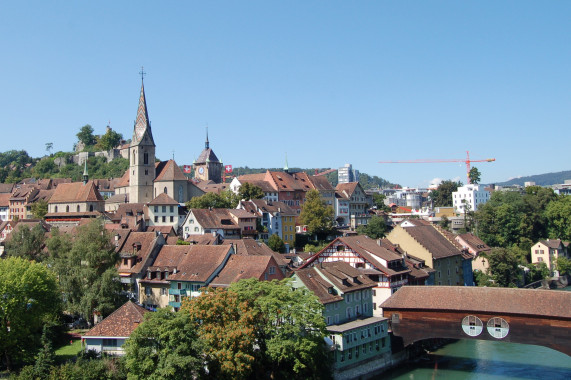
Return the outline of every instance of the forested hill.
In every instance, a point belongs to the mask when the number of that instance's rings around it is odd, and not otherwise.
[[[360,173],[360,184],[364,189],[383,188],[392,188],[397,185],[377,176],[371,176],[365,173]],[[261,173],[265,172],[266,170],[275,171],[283,171],[283,168],[251,168],[247,167],[234,167],[232,175],[238,176],[246,174]],[[310,176],[330,169],[328,168],[315,168],[311,169],[291,168],[290,167],[289,172],[307,172]],[[337,175],[337,171],[335,171],[324,175],[332,185],[334,187],[338,184]]]
[[[515,185],[519,185],[524,186],[524,182],[535,182],[539,186],[545,186],[564,183],[565,180],[571,179],[571,170],[565,171],[550,173],[541,174],[522,177],[512,179],[508,181],[500,183],[496,183],[496,185],[504,186]]]

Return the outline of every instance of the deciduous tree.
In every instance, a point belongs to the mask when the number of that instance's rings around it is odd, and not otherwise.
[[[566,240],[571,240],[571,196],[563,195],[558,197],[555,201],[549,203],[546,208],[546,216],[548,227],[548,233],[550,238]]]
[[[319,191],[313,189],[306,193],[306,198],[302,206],[300,217],[301,224],[307,225],[307,231],[312,235],[322,235],[330,233],[333,229],[334,223],[334,212],[333,208],[325,203],[320,194]]]
[[[268,247],[274,251],[276,252],[283,253],[285,252],[285,244],[283,240],[276,234],[273,234],[269,237],[268,242]]]
[[[191,318],[190,312],[180,312],[176,313],[168,309],[159,309],[153,313],[147,313],[143,322],[131,335],[125,343],[126,359],[125,365],[129,373],[129,379],[198,379],[204,374],[200,343],[197,336],[196,327]]]
[[[58,315],[61,311],[60,295],[55,274],[42,264],[20,258],[11,257],[0,261],[0,296],[2,300],[0,306],[0,352],[2,360],[10,371],[14,365],[30,362],[38,349],[43,323],[48,320],[56,320]]]
[[[383,238],[388,230],[388,227],[385,221],[382,217],[375,215],[368,221],[367,225],[361,225],[357,227],[357,231],[359,234],[363,234],[373,239]]]
[[[85,124],[76,135],[79,141],[82,143],[87,147],[95,145],[97,141],[94,135],[93,136],[93,131],[94,131],[92,126],[88,124]]]
[[[196,208],[200,209],[213,208],[235,208],[239,201],[239,197],[235,194],[229,190],[219,193],[221,194],[213,193],[207,193],[199,197],[195,197],[186,203],[187,208]]]
[[[115,131],[110,128],[108,128],[105,134],[101,136],[98,143],[99,147],[103,150],[107,151],[117,147],[123,138],[123,136],[119,133]]]
[[[45,257],[43,250],[46,241],[45,232],[46,232],[40,223],[31,228],[25,225],[17,225],[12,232],[10,238],[5,245],[5,250],[7,255],[17,257],[22,257],[28,260],[42,261]]]
[[[87,225],[78,227],[77,234],[72,242],[58,234],[48,240],[48,248],[53,261],[53,267],[59,278],[65,302],[65,306],[68,311],[79,314],[88,321],[92,321],[94,312],[98,312],[104,317],[116,309],[122,301],[120,296],[121,286],[116,267],[119,258],[113,247],[109,233],[105,230],[100,220],[95,220]],[[65,250],[71,243],[71,249]]]
[[[456,191],[459,187],[463,186],[461,182],[454,182],[450,180],[446,180],[441,182],[437,188],[430,193],[430,197],[433,202],[434,207],[452,207],[453,204],[452,199],[452,193]]]
[[[263,191],[259,186],[253,185],[247,182],[246,182],[241,185],[241,186],[238,192],[239,198],[242,199],[246,200],[257,199],[261,199],[265,196]]]

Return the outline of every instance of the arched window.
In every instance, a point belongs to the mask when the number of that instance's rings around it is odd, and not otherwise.
[[[148,154],[146,151],[144,154],[144,165],[147,165],[149,160],[148,159]]]
[[[54,211],[55,212],[57,213],[58,212],[58,208],[56,205]]]
[[[90,205],[89,209],[91,213],[92,211],[93,213],[93,205]]]
[[[183,187],[181,184],[179,187],[178,196],[179,200],[178,198],[179,203],[183,203],[184,199],[183,201]]]
[[[164,193],[167,194],[168,194],[166,185],[164,188]]]
[[[78,212],[80,212],[80,205],[77,205],[76,210]]]
[[[69,205],[67,205],[66,208],[66,212],[69,212]]]
[[[136,163],[136,152],[137,151],[133,150],[132,159],[132,165],[135,165]]]

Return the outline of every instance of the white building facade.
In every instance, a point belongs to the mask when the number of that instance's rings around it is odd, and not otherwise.
[[[455,192],[452,193],[453,206],[457,213],[464,213],[467,211],[473,211],[477,210],[480,204],[487,202],[490,198],[490,192],[486,190],[480,190],[479,185],[475,184],[469,184],[458,188]]]

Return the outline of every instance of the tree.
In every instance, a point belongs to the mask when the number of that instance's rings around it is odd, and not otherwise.
[[[108,127],[106,132],[99,140],[98,144],[101,149],[107,151],[112,149],[118,146],[123,138],[122,134],[116,132],[109,127]]]
[[[58,315],[61,311],[60,295],[55,274],[42,264],[20,258],[10,257],[0,261],[0,294],[2,298],[0,309],[0,352],[2,359],[8,370],[12,370],[14,366],[31,361],[38,348],[44,322],[48,320],[56,320]]]
[[[192,321],[190,313],[182,312],[176,313],[168,309],[159,309],[153,313],[147,313],[142,324],[138,326],[125,343],[126,360],[125,364],[129,374],[129,379],[198,379],[203,373],[202,352],[195,325]]]
[[[468,174],[469,180],[470,178],[470,183],[474,184],[478,184],[480,182],[481,178],[481,174],[477,167],[472,167],[469,172]]]
[[[517,252],[517,248],[513,247],[511,248],[492,248],[491,252],[486,255],[489,263],[488,274],[494,282],[495,286],[504,287],[517,287],[517,286],[521,279],[521,271],[518,266],[525,263],[519,252]]]
[[[47,201],[43,199],[39,199],[39,200],[33,203],[31,207],[31,210],[34,217],[38,219],[44,219],[44,218],[48,211],[48,205]]]
[[[268,240],[268,244],[269,248],[276,252],[283,253],[285,252],[285,244],[283,240],[276,234],[272,234],[269,238]]]
[[[239,198],[245,200],[257,199],[261,199],[265,196],[263,191],[259,186],[253,185],[247,182],[243,183],[245,184],[242,184],[238,192]]]
[[[559,256],[556,261],[556,269],[558,270],[560,275],[571,275],[571,260],[567,258],[560,256]]]
[[[359,234],[363,234],[373,239],[378,239],[384,237],[388,229],[388,227],[385,221],[382,217],[375,215],[369,220],[367,225],[361,225],[357,227],[357,231]]]
[[[306,193],[306,198],[302,206],[300,217],[301,224],[307,225],[307,231],[312,235],[322,235],[330,233],[333,229],[334,223],[334,209],[323,201],[318,190],[312,189]]]
[[[207,193],[201,196],[192,198],[191,200],[186,203],[186,207],[189,208],[205,209],[208,208],[234,208],[238,205],[239,200],[238,196],[231,191],[227,190],[220,193],[221,194],[213,193]]]
[[[97,141],[94,135],[93,136],[93,131],[94,131],[91,125],[87,124],[85,125],[84,125],[76,135],[79,141],[84,144],[85,147],[87,147],[95,145]]]
[[[53,267],[59,278],[65,302],[65,306],[68,311],[81,315],[86,321],[93,321],[94,311],[105,317],[117,308],[122,301],[120,296],[121,286],[116,267],[119,258],[112,245],[110,236],[100,220],[94,220],[87,225],[78,227],[77,234],[72,242],[67,238],[54,231],[54,236],[48,240],[48,248],[53,261]]]
[[[443,229],[448,230],[450,226],[450,222],[449,218],[445,215],[443,215],[439,223],[439,224]]]
[[[28,260],[42,261],[46,256],[43,250],[45,243],[45,231],[42,225],[39,223],[31,228],[25,225],[16,225],[16,226],[11,234],[11,238],[6,243],[5,249],[7,255],[15,257],[22,257]]]
[[[312,379],[329,378],[331,365],[324,342],[324,338],[327,334],[325,322],[322,314],[323,306],[313,293],[303,288],[294,290],[291,285],[291,278],[280,281],[259,281],[255,279],[249,279],[240,281],[231,285],[229,290],[236,292],[239,300],[247,304],[247,310],[254,311],[256,316],[254,320],[255,326],[256,343],[260,348],[256,355],[256,363],[261,366],[257,371],[268,374],[268,378],[281,379]]]
[[[550,276],[550,271],[545,262],[541,262],[543,263],[532,264],[528,266],[529,271],[526,275],[526,283],[531,283],[545,279]]]
[[[566,240],[571,240],[571,197],[565,195],[561,195],[547,205],[545,215],[546,215],[548,232],[550,238]]]
[[[51,155],[51,152],[53,148],[53,143],[49,142],[45,144],[46,148],[46,152],[50,155]]]
[[[462,182],[454,182],[450,180],[446,180],[441,182],[437,188],[430,193],[430,197],[433,202],[434,207],[452,207],[453,203],[452,198],[452,193],[457,191],[458,187],[462,186]]]
[[[372,196],[373,203],[377,208],[379,210],[389,211],[390,210],[388,206],[386,206],[384,202],[386,198],[387,197],[383,194],[379,193],[373,193]]]
[[[248,304],[240,300],[235,292],[223,290],[219,289],[210,290],[191,300],[184,301],[180,312],[189,314],[195,326],[200,341],[203,346],[203,353],[210,378],[219,379],[246,379],[252,374],[255,357],[255,320],[261,317],[256,309],[250,308]]]

